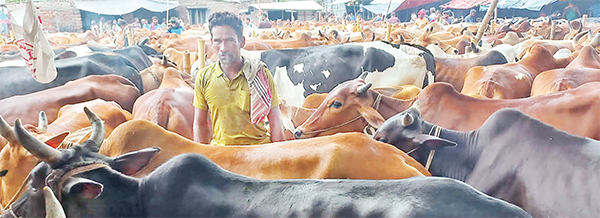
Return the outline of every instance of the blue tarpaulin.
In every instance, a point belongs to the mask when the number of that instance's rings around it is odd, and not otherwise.
[[[497,5],[498,10],[499,9],[524,9],[534,11],[540,11],[542,7],[548,4],[550,4],[557,1],[558,0],[500,0]],[[482,5],[481,7],[480,5],[480,10],[486,11],[489,7],[489,5]]]

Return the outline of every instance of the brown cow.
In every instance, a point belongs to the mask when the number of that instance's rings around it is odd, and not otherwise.
[[[301,48],[310,46],[314,46],[316,45],[308,34],[304,33],[303,33],[297,38],[286,39],[274,40],[262,40],[262,42],[270,46],[274,49],[295,48]]]
[[[64,85],[25,95],[15,96],[0,100],[0,114],[9,122],[13,122],[19,117],[24,124],[34,124],[38,123],[38,119],[37,114],[41,111],[45,111],[48,117],[48,121],[53,122],[56,118],[59,110],[63,105],[87,101],[99,98],[110,101],[115,101],[125,109],[131,111],[134,102],[140,94],[139,90],[127,79],[121,76],[115,75],[91,75],[74,81],[68,82]]]
[[[423,118],[427,121],[445,128],[463,131],[468,131],[476,129],[494,112],[502,108],[515,108],[550,125],[573,134],[596,139],[600,139],[600,127],[597,122],[600,115],[600,83],[594,82],[585,84],[577,88],[558,93],[521,99],[482,99],[474,98],[460,94],[448,83],[441,82],[430,85],[423,90],[417,98],[406,100],[387,98],[382,98],[380,105],[387,105],[375,111],[373,107],[377,93],[371,90],[362,95],[358,95],[351,90],[365,85],[364,81],[356,79],[341,84],[334,89],[349,91],[331,92],[327,99],[307,121],[298,128],[300,132],[297,136],[307,138],[316,135],[323,135],[331,131],[319,133],[310,133],[310,131],[316,132],[320,129],[335,129],[339,131],[343,128],[335,126],[351,119],[354,114],[362,114],[371,119],[372,126],[378,128],[377,123],[384,123],[384,117],[406,110],[418,99]],[[362,131],[366,123],[362,121],[349,124],[344,126],[344,131]],[[355,126],[354,123],[363,123]]]
[[[122,123],[132,119],[132,115],[113,102],[107,102],[100,99],[95,100],[73,105],[67,105],[61,108],[57,119],[52,124],[48,125],[43,115],[40,115],[40,123],[38,128],[29,124],[24,126],[26,130],[31,133],[37,138],[54,148],[61,146],[63,148],[69,147],[70,143],[76,143],[81,142],[87,139],[91,131],[89,127],[90,123],[87,117],[83,112],[82,107],[88,107],[96,113],[100,119],[104,121],[105,131],[105,136],[108,136],[116,127]],[[17,192],[29,173],[39,161],[25,149],[21,145],[18,140],[14,137],[12,130],[0,115],[0,133],[11,142],[0,151],[0,184],[0,203],[3,208],[6,208],[14,195],[20,196]]]
[[[436,82],[447,82],[453,85],[458,92],[462,90],[466,75],[470,68],[477,66],[485,66],[497,64],[503,64],[508,62],[502,53],[493,50],[483,55],[478,56],[471,58],[435,58],[436,70]]]
[[[184,153],[198,153],[203,155],[225,169],[237,173],[247,176],[264,179],[296,179],[300,178],[361,179],[398,179],[416,176],[431,175],[425,169],[412,158],[390,145],[378,142],[361,133],[338,134],[331,136],[305,140],[298,140],[272,143],[256,146],[215,146],[196,143],[144,120],[133,120],[119,126],[102,144],[99,153],[107,156],[114,157],[131,151],[154,146],[161,147],[161,152],[150,161],[146,167],[134,176],[139,177],[147,174],[172,157]]]
[[[590,45],[583,47],[578,56],[564,69],[556,69],[543,72],[538,75],[533,82],[531,90],[531,96],[543,95],[575,88],[585,83],[595,81],[600,81],[600,57],[597,51]]]
[[[531,90],[531,85],[535,77],[540,73],[547,70],[559,68],[564,68],[572,59],[572,57],[561,59],[554,59],[553,55],[546,49],[539,45],[537,45],[532,48],[530,55],[516,63],[511,63],[500,65],[495,65],[483,67],[473,67],[467,73],[461,93],[467,95],[477,96],[500,99],[511,99],[529,97]]]
[[[193,139],[192,131],[194,116],[194,109],[192,105],[194,94],[194,89],[187,84],[181,76],[180,72],[173,68],[167,68],[164,73],[161,85],[158,89],[146,93],[138,98],[135,103],[133,109],[133,113],[134,119],[141,119],[148,120],[168,130],[179,134],[189,139]]]
[[[184,70],[184,51],[180,51],[174,48],[167,48],[163,53],[163,55],[169,59],[171,61],[175,63],[177,69],[183,72]],[[197,52],[189,52],[188,50],[190,58],[189,66],[186,67],[192,68],[191,67],[192,63],[193,63],[198,59],[198,55]]]

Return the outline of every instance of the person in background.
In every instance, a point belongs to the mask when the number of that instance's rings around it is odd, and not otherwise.
[[[411,24],[415,24],[415,23],[418,18],[416,13],[411,13],[411,17],[410,15],[411,18],[409,22]]]
[[[158,22],[158,20],[159,22],[158,17],[154,16],[152,18],[152,23],[148,26],[150,27],[149,30],[155,30],[159,28],[160,28],[160,26]]]
[[[422,28],[429,23],[429,20],[426,15],[426,11],[423,9],[421,9],[417,14],[417,19],[414,24]]]
[[[209,30],[211,34],[211,45],[217,52],[218,61],[200,70],[195,81],[195,91],[193,104],[195,108],[193,130],[193,140],[200,143],[209,143],[219,145],[252,145],[272,142],[283,141],[283,130],[279,108],[280,101],[276,91],[273,78],[267,67],[262,61],[242,56],[241,49],[245,44],[242,21],[234,14],[229,12],[217,12],[209,16]],[[268,119],[269,131],[267,125],[265,118]]]
[[[118,22],[117,20],[113,20],[112,30],[114,34],[115,34],[120,31],[123,29],[121,28],[119,24],[118,26]],[[118,20],[121,21],[121,19]]]
[[[271,24],[268,18],[266,13],[262,13],[260,17],[260,21],[258,27],[259,28],[271,28]]]
[[[568,5],[563,11],[564,18],[568,20],[569,21],[571,21],[581,16],[581,14],[578,7],[576,5],[575,6],[571,0],[570,0]]]
[[[256,25],[251,22],[249,17],[245,17],[243,18],[244,28],[248,28],[255,29],[257,28]]]
[[[140,22],[139,18],[135,17],[134,20],[134,21],[135,22],[131,23],[131,27],[135,29],[138,29],[142,27],[140,23]]]
[[[106,22],[104,17],[100,17],[99,22],[98,20],[98,24],[99,32],[105,32],[104,25],[105,21]]]
[[[141,19],[141,24],[142,28],[150,30],[150,24],[148,24],[148,20],[146,19]]]
[[[465,17],[465,20],[463,21],[470,23],[475,23],[476,21],[476,11],[475,9],[471,9],[469,15]]]
[[[158,28],[159,28],[163,29],[167,27],[167,23],[166,18],[162,18],[162,22],[159,24]]]
[[[441,22],[446,25],[452,24],[454,20],[452,11],[448,10],[447,10],[443,12]]]
[[[94,34],[98,35],[100,32],[99,27],[96,22],[97,21],[93,20],[91,22],[90,29]]]
[[[383,17],[382,19],[382,15],[383,14],[379,13],[371,20],[374,22],[382,21]]]
[[[436,10],[434,7],[432,7],[429,9],[429,13],[428,17],[429,21],[433,22],[434,21],[437,19],[436,12],[435,14]]]
[[[171,17],[170,19],[169,26],[166,32],[169,33],[180,34],[182,33],[184,29],[179,20],[177,17]]]
[[[348,19],[346,20],[351,21],[356,21],[356,18],[353,13],[351,13],[348,15]]]
[[[108,33],[109,32],[113,31],[112,30],[112,25],[113,21],[109,20],[107,20],[107,22],[106,20],[102,26],[103,31]]]
[[[388,23],[391,24],[396,24],[400,22],[395,13],[392,13],[390,18],[388,19]]]

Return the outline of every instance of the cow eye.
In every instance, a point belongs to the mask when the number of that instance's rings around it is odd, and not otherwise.
[[[1,171],[0,172],[0,177],[2,177],[6,175],[8,171],[9,170],[3,170]]]
[[[342,106],[342,103],[338,101],[333,101],[335,102],[331,103],[329,107],[332,108],[330,107],[339,108]]]

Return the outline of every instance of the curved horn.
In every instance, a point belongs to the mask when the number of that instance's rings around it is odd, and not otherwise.
[[[413,108],[417,111],[419,115],[421,114],[420,103],[417,99],[409,109],[412,108]]]
[[[1,135],[11,143],[11,145],[16,145],[19,143],[17,138],[11,126],[4,120],[2,116],[0,116],[0,135]]]
[[[464,33],[468,28],[468,26],[464,26],[466,27],[462,27],[460,31],[460,34],[463,35],[464,35]]]
[[[41,129],[45,131],[47,131],[48,127],[48,120],[45,112],[44,111],[40,111],[38,119],[38,128]]]
[[[43,189],[43,193],[45,201],[46,214],[45,218],[66,218],[63,208],[51,189],[47,186],[46,185]]]
[[[405,37],[404,39],[403,35],[399,35],[400,41],[401,43],[405,43]]]
[[[91,151],[97,152],[99,149],[104,139],[105,133],[104,125],[102,120],[88,108],[84,106],[84,111],[91,123],[92,128],[92,132],[90,137],[89,140],[93,141],[97,147],[90,147]],[[85,145],[88,146],[92,144],[88,143]]]
[[[587,31],[583,32],[582,32],[578,34],[573,38],[573,42],[572,42],[574,47],[576,47],[579,41],[582,37],[588,33]]]
[[[168,67],[168,62],[167,57],[163,55],[162,60],[162,64],[164,67]]]
[[[372,85],[372,83],[369,83],[362,85],[357,88],[357,95],[361,95],[366,93]]]
[[[406,127],[410,125],[414,122],[414,119],[412,115],[407,113],[407,114],[404,115],[402,119],[402,123],[401,123],[403,127]]]
[[[600,45],[600,32],[598,33],[594,36],[590,42],[590,45],[595,47],[599,47]]]
[[[358,77],[362,80],[365,80],[368,74],[368,72],[365,72],[361,73],[362,74]]]
[[[39,159],[51,165],[57,165],[60,161],[62,157],[62,153],[59,151],[47,145],[34,137],[24,129],[21,123],[20,119],[16,119],[14,127],[14,131],[21,145],[32,154]]]

